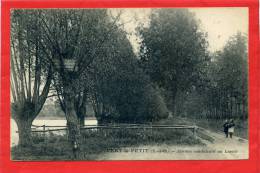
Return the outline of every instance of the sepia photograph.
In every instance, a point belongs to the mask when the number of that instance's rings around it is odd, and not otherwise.
[[[204,8],[124,8],[38,9],[11,9],[10,14],[10,125],[11,161],[17,161],[133,160],[249,160],[248,130],[248,7],[206,7]]]

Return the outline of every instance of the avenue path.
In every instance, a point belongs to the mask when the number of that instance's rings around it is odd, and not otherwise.
[[[148,145],[135,147],[131,147],[116,149],[110,149],[98,157],[98,160],[221,160],[232,159],[230,160],[239,159],[248,159],[248,140],[233,136],[233,138],[226,138],[224,133],[215,132],[205,129],[199,129],[205,134],[206,134],[212,138],[211,142],[207,140],[201,139],[205,145],[186,146],[174,145]]]

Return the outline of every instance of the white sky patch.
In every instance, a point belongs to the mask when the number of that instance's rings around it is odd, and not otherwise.
[[[225,44],[229,38],[230,36],[234,35],[238,32],[241,32],[245,34],[248,34],[248,8],[193,8],[195,9],[190,9],[190,11],[195,13],[197,20],[198,18],[201,22],[201,29],[206,32],[208,33],[209,50],[212,51],[220,50]]]
[[[196,18],[200,21],[200,26],[202,31],[206,32],[208,35],[209,51],[213,52],[219,50],[221,50],[226,43],[229,38],[234,35],[238,32],[241,32],[248,35],[248,8],[238,8],[228,7],[226,8],[189,8],[190,11],[194,13]],[[139,44],[140,38],[137,37],[135,29],[136,29],[138,25],[142,24],[146,26],[149,24],[149,16],[152,10],[148,8],[142,9],[133,8],[131,9],[111,9],[112,13],[115,14],[120,10],[122,10],[122,14],[121,16],[120,23],[124,23],[124,29],[129,33],[128,37],[132,45],[135,52],[138,53],[139,49]]]
[[[139,41],[140,43],[140,39],[136,34],[136,28],[140,25],[146,26],[147,27],[149,23],[149,18],[151,11],[151,9],[149,8],[133,8],[129,9],[125,8],[127,9],[112,9],[110,10],[113,16],[117,16],[120,11],[121,13],[119,24],[128,34],[128,39],[129,39],[131,43],[135,53],[137,53],[139,50],[139,45],[140,47]]]

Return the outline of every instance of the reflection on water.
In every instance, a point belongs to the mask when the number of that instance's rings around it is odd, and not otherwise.
[[[49,126],[66,126],[66,120],[64,119],[56,120],[40,119],[36,119],[33,121],[33,125],[40,126],[44,125]],[[14,146],[18,144],[19,139],[18,132],[17,134],[18,129],[16,123],[12,118],[11,120],[11,146]],[[92,118],[91,119],[87,118],[86,120],[85,118],[85,125],[97,126],[97,120]],[[63,128],[65,127],[47,127],[44,129],[58,129]],[[37,128],[32,130],[43,130],[43,128],[41,127]],[[57,134],[63,135],[64,134],[64,130],[62,133],[62,131]],[[31,128],[36,128],[34,127],[33,127]]]

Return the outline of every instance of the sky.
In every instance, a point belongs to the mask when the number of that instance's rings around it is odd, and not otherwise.
[[[248,8],[238,8],[230,7],[228,8],[189,8],[190,11],[194,13],[196,18],[200,21],[200,26],[201,30],[208,33],[209,51],[212,52],[222,49],[230,37],[238,32],[241,32],[248,35]],[[129,39],[136,53],[138,52],[139,46],[138,41],[141,41],[135,34],[135,29],[139,24],[143,24],[148,27],[149,21],[149,17],[151,9],[147,8],[145,9],[120,9],[122,11],[120,22],[124,24],[124,28],[128,33],[132,33],[132,35],[129,34]],[[120,10],[118,9],[113,9],[111,13],[116,13]]]

